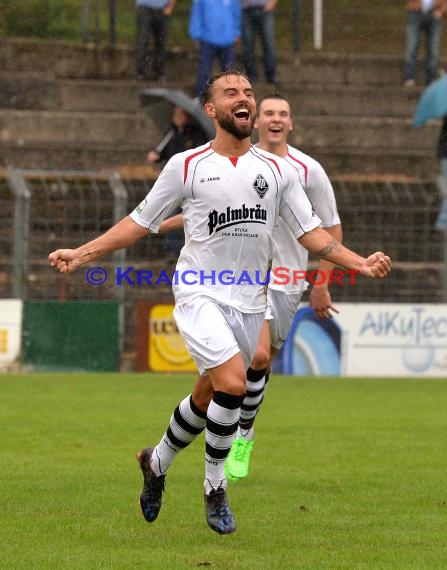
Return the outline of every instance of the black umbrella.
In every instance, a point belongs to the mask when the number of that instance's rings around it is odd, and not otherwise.
[[[204,131],[211,140],[215,135],[215,130],[212,120],[206,115],[198,101],[192,98],[182,91],[178,90],[163,88],[148,88],[141,91],[141,101],[142,105],[148,114],[162,129],[169,126],[172,121],[172,105],[180,107],[186,111],[191,117]]]

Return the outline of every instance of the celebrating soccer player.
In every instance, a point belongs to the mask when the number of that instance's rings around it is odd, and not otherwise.
[[[185,241],[176,266],[179,272],[230,269],[236,274],[244,270],[254,274],[257,269],[267,273],[271,260],[272,234],[279,215],[301,245],[318,256],[372,278],[385,277],[391,270],[390,258],[379,251],[365,258],[346,248],[322,228],[294,170],[287,161],[252,145],[250,139],[256,115],[256,106],[252,88],[246,76],[236,72],[227,72],[211,78],[204,93],[204,110],[215,124],[216,136],[210,143],[174,156],[167,164],[148,195],[134,211],[98,238],[75,249],[59,249],[49,255],[50,264],[62,272],[74,271],[82,265],[120,248],[124,248],[152,232],[157,233],[161,222],[180,206],[184,212]],[[201,374],[208,374],[214,394],[206,412],[196,403],[194,394],[186,396],[175,408],[166,431],[156,446],[143,449],[138,456],[144,479],[140,502],[145,519],[152,523],[159,515],[166,474],[178,452],[190,444],[198,434],[205,430],[205,468],[204,497],[207,524],[217,533],[229,534],[237,527],[228,503],[224,465],[238,425],[241,405],[246,393],[246,371],[253,357],[265,316],[266,302],[263,285],[244,282],[229,286],[204,280],[188,286],[181,281],[173,286],[175,301],[174,316],[179,330]],[[248,211],[247,217],[238,213]],[[244,237],[247,229],[251,237]]]

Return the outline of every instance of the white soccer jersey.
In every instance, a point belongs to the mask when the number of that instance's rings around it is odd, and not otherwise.
[[[321,220],[322,227],[331,227],[341,223],[338,214],[334,192],[330,181],[322,166],[315,159],[288,145],[288,153],[285,158],[297,171],[301,184],[313,207],[315,213]],[[272,275],[270,287],[289,294],[303,292],[307,287],[306,281],[297,274],[296,279],[293,278],[293,271],[305,271],[308,263],[308,251],[298,243],[286,223],[279,217],[275,226],[273,237],[273,256],[272,271],[280,267],[288,270],[280,270],[277,274],[281,278],[276,278]]]
[[[180,253],[172,286],[177,305],[204,294],[244,312],[263,312],[266,306],[265,289],[266,273],[272,258],[272,234],[279,213],[295,239],[321,224],[315,214],[295,172],[285,160],[252,146],[242,157],[230,158],[219,155],[208,144],[176,155],[170,159],[152,189],[143,201],[130,215],[135,222],[153,232],[158,232],[160,223],[178,207],[183,208],[184,220],[185,244]]]

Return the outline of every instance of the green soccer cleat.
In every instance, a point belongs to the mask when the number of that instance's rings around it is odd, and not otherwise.
[[[250,458],[252,450],[254,444],[254,440],[248,440],[241,437],[234,440],[228,456],[225,462],[225,475],[228,480],[234,482],[240,479],[247,477],[249,473]]]

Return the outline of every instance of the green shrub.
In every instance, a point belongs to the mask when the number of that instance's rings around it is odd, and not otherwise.
[[[80,20],[80,9],[73,4],[56,0],[27,0],[27,2],[18,3],[14,0],[3,0],[0,15],[4,35],[9,36],[66,39],[72,39],[79,36]]]

